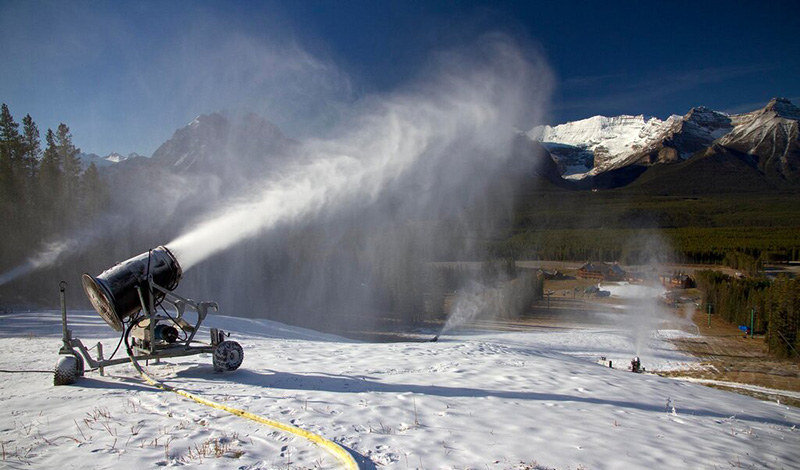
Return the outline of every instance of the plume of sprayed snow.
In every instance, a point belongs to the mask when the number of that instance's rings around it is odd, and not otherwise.
[[[441,331],[442,335],[452,330],[471,323],[480,317],[492,316],[497,314],[493,310],[492,305],[488,302],[485,294],[487,290],[486,286],[476,281],[472,281],[457,293],[452,310],[444,326]]]
[[[30,257],[24,262],[16,267],[0,275],[0,286],[8,283],[35,270],[48,267],[54,265],[64,253],[71,252],[75,250],[80,244],[80,239],[76,238],[70,238],[46,244],[40,251]]]
[[[416,207],[430,208],[433,204],[446,213],[452,210],[459,195],[438,191],[439,187],[463,189],[463,180],[476,166],[497,167],[508,154],[514,127],[523,119],[540,118],[549,89],[550,73],[540,62],[524,55],[518,46],[503,36],[494,35],[483,39],[471,50],[443,53],[414,88],[385,96],[369,97],[357,106],[350,119],[327,139],[308,140],[296,149],[296,162],[256,186],[263,188],[219,210],[167,245],[178,258],[185,271],[211,256],[272,229],[329,216],[342,210],[369,206],[390,191],[399,191],[397,198],[417,199]],[[409,187],[395,183],[414,178],[414,193],[404,193]]]
[[[624,321],[630,332],[634,347],[636,356],[641,356],[649,352],[649,343],[652,334],[666,317],[667,312],[659,300],[665,289],[653,286],[630,286],[638,289],[628,289],[619,296],[630,299],[629,312]]]
[[[650,340],[654,332],[666,325],[684,325],[686,321],[670,311],[669,307],[662,301],[667,290],[660,282],[659,276],[668,270],[669,255],[672,251],[668,241],[656,232],[649,231],[627,241],[628,248],[639,253],[645,264],[637,267],[642,275],[644,285],[634,285],[624,284],[616,286],[605,286],[604,289],[610,290],[614,296],[627,299],[627,314],[622,317],[620,326],[629,331],[634,348],[633,353],[637,356],[642,356],[650,353]]]
[[[83,254],[98,241],[116,233],[120,233],[130,226],[125,217],[111,214],[106,214],[96,218],[85,228],[74,231],[69,235],[46,243],[35,253],[27,258],[23,263],[0,275],[0,286],[6,284],[35,271],[52,267],[62,263],[68,258]],[[109,227],[114,227],[110,231]]]
[[[265,44],[243,34],[238,34],[164,58],[170,66],[186,72],[165,77],[175,99],[165,116],[234,107],[263,113],[295,137],[318,136],[288,145],[287,155],[257,154],[243,164],[239,149],[262,149],[261,140],[235,142],[251,133],[249,128],[233,136],[220,151],[207,155],[232,171],[177,174],[153,162],[109,175],[113,198],[110,220],[95,225],[92,234],[82,233],[68,239],[77,241],[55,251],[79,257],[58,275],[98,270],[167,241],[185,271],[197,269],[184,279],[181,286],[220,301],[228,312],[244,315],[290,315],[315,309],[327,314],[337,303],[342,311],[362,313],[369,309],[406,313],[419,310],[406,295],[418,282],[420,260],[437,259],[436,249],[470,245],[474,222],[491,227],[486,219],[509,209],[484,200],[481,216],[463,214],[486,198],[488,182],[508,159],[515,128],[529,128],[542,122],[553,78],[540,56],[503,35],[487,35],[465,48],[437,53],[415,81],[399,91],[354,99],[348,77],[328,61],[314,57],[296,46]],[[4,282],[63,258],[37,258],[3,276]],[[202,262],[223,251],[214,264]],[[448,226],[448,233],[442,236],[441,225]],[[101,243],[89,243],[99,234]],[[143,81],[144,88],[158,83]]]

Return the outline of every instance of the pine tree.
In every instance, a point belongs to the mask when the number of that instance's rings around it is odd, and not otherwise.
[[[91,163],[81,178],[81,196],[82,206],[81,217],[83,221],[88,221],[100,213],[106,205],[108,201],[108,191],[106,186],[100,177],[99,172],[95,164]]]
[[[58,151],[55,136],[51,129],[48,129],[45,137],[46,147],[44,151],[37,179],[37,192],[39,196],[37,201],[38,211],[37,211],[41,218],[44,232],[51,233],[60,225],[60,221],[57,220],[60,209],[59,199],[62,193],[63,180],[62,173],[61,157]]]
[[[81,166],[79,156],[79,149],[74,146],[69,128],[65,124],[61,123],[58,127],[55,136],[56,151],[58,154],[61,164],[63,186],[61,187],[62,193],[62,201],[61,209],[64,216],[74,213],[79,208],[80,200],[80,184]],[[64,227],[67,228],[75,223],[74,216],[63,220],[67,222]]]
[[[35,179],[38,167],[42,152],[40,142],[40,134],[37,126],[28,113],[22,120],[23,126],[22,147],[23,167],[26,173],[26,177],[30,180]]]
[[[765,303],[765,307],[768,318],[768,329],[767,342],[770,352],[781,357],[800,357],[800,314],[800,281],[779,277],[774,283],[770,290]]]
[[[24,184],[22,189],[23,195],[24,206],[26,213],[26,226],[33,228],[32,221],[37,198],[37,190],[36,181],[41,155],[41,151],[39,130],[29,114],[22,119],[23,129],[23,134],[21,138],[21,161]]]
[[[16,223],[15,217],[16,213],[15,206],[18,201],[21,183],[20,158],[21,139],[18,130],[19,124],[15,122],[7,106],[4,102],[0,108],[0,213],[7,228]]]
[[[19,124],[15,122],[6,104],[2,104],[0,108],[0,151],[4,155],[9,157],[13,160],[18,159],[21,142],[19,131]]]

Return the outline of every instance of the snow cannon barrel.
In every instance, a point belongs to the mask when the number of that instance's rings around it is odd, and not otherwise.
[[[150,289],[147,277],[151,276],[154,283],[166,290],[171,291],[175,289],[182,277],[182,270],[176,258],[170,250],[164,246],[160,246],[122,262],[94,277],[83,273],[82,280],[84,291],[98,314],[116,331],[123,331],[123,321],[137,312],[142,308],[138,287],[146,304],[150,302],[158,303],[167,295],[158,290]]]

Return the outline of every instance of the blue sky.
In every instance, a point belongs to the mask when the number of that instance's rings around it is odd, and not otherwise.
[[[797,31],[800,2],[656,2],[364,1],[214,2],[210,1],[128,2],[53,2],[0,0],[0,64],[0,101],[8,104],[17,121],[29,113],[43,131],[66,122],[81,150],[105,155],[111,152],[149,154],[197,115],[224,109],[254,111],[274,121],[292,136],[314,135],[349,104],[374,94],[394,92],[412,84],[433,56],[451,48],[464,48],[482,34],[501,32],[543,59],[553,77],[553,91],[547,115],[552,124],[598,115],[643,114],[664,117],[701,105],[732,113],[756,109],[776,95],[800,101],[800,35]]]

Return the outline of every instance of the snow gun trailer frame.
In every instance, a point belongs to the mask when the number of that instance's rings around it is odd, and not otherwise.
[[[195,341],[195,337],[210,308],[218,310],[217,302],[196,302],[171,292],[177,285],[182,273],[176,259],[166,247],[160,247],[119,264],[97,276],[83,275],[83,287],[93,306],[100,316],[114,329],[121,332],[120,342],[110,358],[104,358],[102,343],[98,342],[96,360],[80,339],[72,337],[72,332],[68,327],[65,295],[66,283],[62,281],[60,287],[62,318],[62,345],[54,372],[54,385],[66,385],[74,383],[87,369],[98,370],[103,376],[105,367],[143,360],[157,362],[161,359],[208,353],[212,355],[212,363],[216,371],[232,371],[240,366],[244,356],[242,347],[236,342],[224,339],[230,335],[217,328],[210,328],[211,344]],[[124,341],[128,357],[113,359]],[[184,316],[188,308],[196,313],[196,322],[190,323]],[[164,301],[174,307],[176,313],[171,316],[163,306]]]

